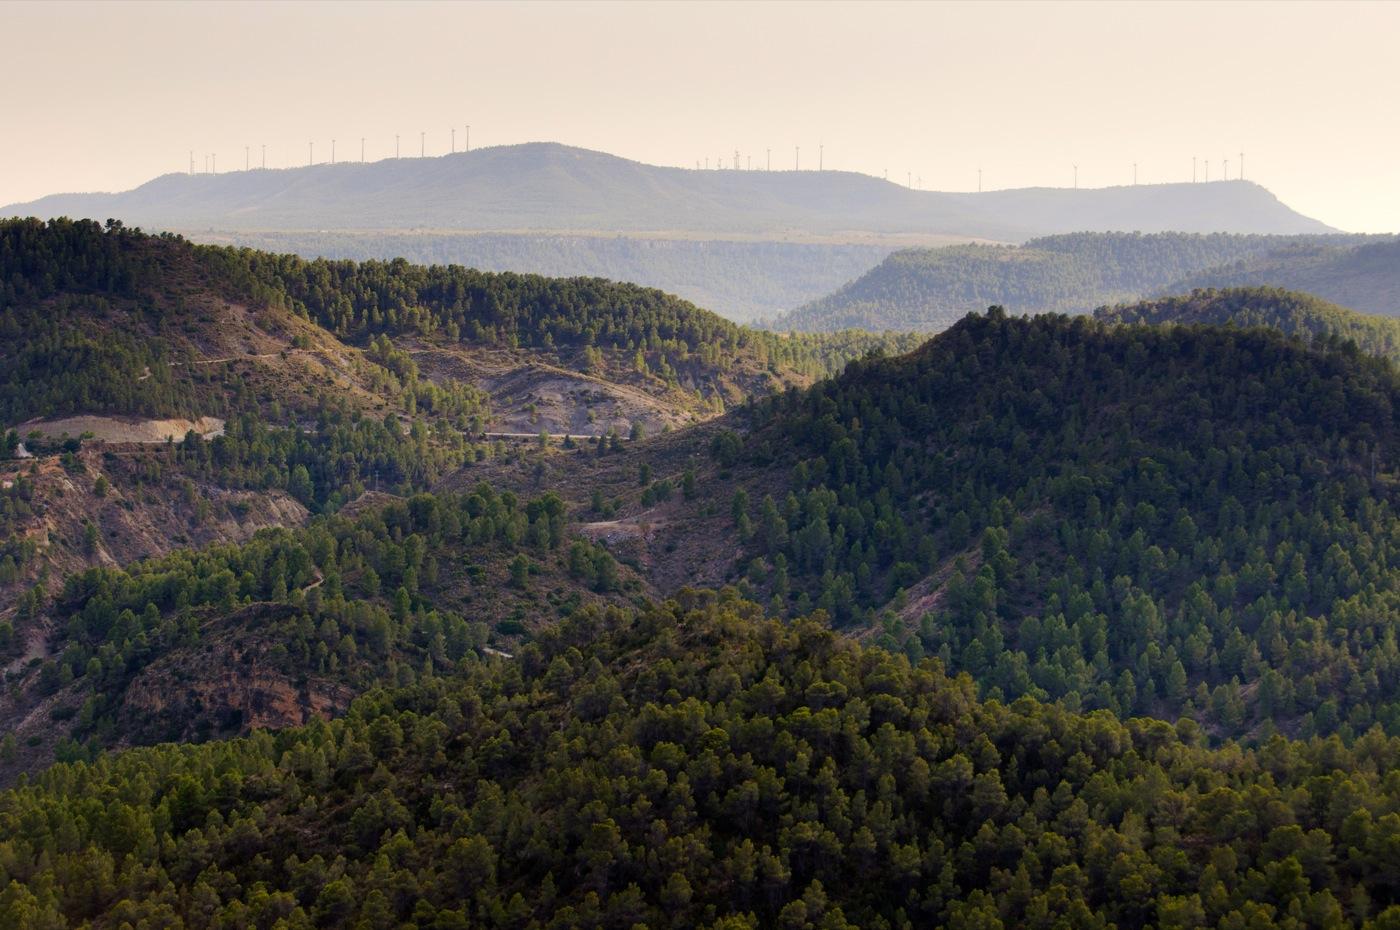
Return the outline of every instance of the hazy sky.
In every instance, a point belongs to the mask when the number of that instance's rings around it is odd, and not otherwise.
[[[1400,3],[1087,3],[1081,4],[585,3],[42,3],[0,3],[0,47],[7,73],[0,87],[0,204],[60,191],[127,189],[161,173],[186,169],[193,149],[197,171],[212,152],[220,170],[242,169],[247,144],[255,165],[265,143],[270,167],[306,163],[309,139],[321,161],[336,138],[338,158],[357,158],[362,135],[370,160],[392,154],[396,131],[408,155],[426,130],[429,154],[446,152],[451,128],[471,123],[472,147],[537,140],[561,141],[654,163],[686,166],[740,151],[758,167],[771,147],[774,168],[790,168],[799,144],[804,169],[816,167],[820,144],[828,167],[919,178],[926,189],[975,189],[980,165],[986,187],[1069,186],[1077,162],[1081,187],[1128,183],[1137,161],[1140,181],[1189,180],[1193,154],[1218,178],[1226,157],[1233,178],[1244,150],[1246,173],[1298,210],[1348,230],[1400,230],[1400,73],[1396,68]]]

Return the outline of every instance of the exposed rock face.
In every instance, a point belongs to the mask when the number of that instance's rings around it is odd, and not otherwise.
[[[125,743],[140,743],[243,734],[255,729],[272,729],[305,724],[315,717],[326,719],[346,709],[356,692],[346,684],[307,676],[295,681],[276,661],[272,653],[275,643],[267,639],[244,639],[238,635],[251,624],[295,612],[289,605],[252,605],[218,624],[232,634],[232,639],[212,643],[208,651],[182,650],[166,655],[141,671],[127,687],[119,717],[124,723]]]
[[[424,376],[439,383],[456,380],[474,384],[489,394],[492,418],[489,430],[534,435],[542,431],[552,435],[599,436],[615,430],[626,437],[633,423],[639,423],[651,434],[714,416],[714,410],[702,401],[693,379],[674,387],[629,370],[612,352],[597,375],[584,372],[580,358],[549,358],[545,353],[458,345],[409,344],[410,351]],[[713,384],[706,386],[706,397],[718,391],[726,396],[726,402],[742,399],[743,391],[731,384]]]
[[[10,612],[17,597],[47,570],[49,577],[60,580],[68,574],[101,565],[125,565],[136,560],[165,554],[176,548],[246,540],[260,529],[273,526],[300,526],[310,516],[304,506],[284,492],[233,490],[196,482],[160,469],[163,450],[125,446],[82,449],[75,467],[65,468],[59,455],[0,463],[0,484],[27,484],[27,512],[0,526],[0,544],[8,537],[29,540],[36,548],[11,584],[0,583],[0,619]],[[97,528],[95,540],[86,533],[89,522]],[[99,491],[99,478],[106,482]]]
[[[315,718],[327,719],[346,710],[358,690],[349,683],[299,671],[278,654],[278,640],[268,630],[269,623],[295,615],[298,608],[288,604],[254,603],[202,626],[197,641],[171,649],[138,671],[119,694],[115,731],[104,738],[104,746],[114,748],[168,741],[192,741],[241,735],[256,729],[274,729],[304,724]],[[53,761],[56,747],[67,738],[86,739],[79,710],[90,695],[91,684],[81,679],[45,696],[33,661],[20,668],[15,686],[0,692],[0,734],[13,734],[18,757],[9,763],[0,762],[0,787],[24,771],[33,771]]]

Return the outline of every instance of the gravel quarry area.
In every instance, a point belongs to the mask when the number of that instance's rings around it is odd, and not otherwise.
[[[126,417],[108,417],[84,415],[50,420],[35,420],[18,425],[15,429],[22,438],[36,432],[49,439],[59,439],[65,437],[79,437],[89,433],[95,441],[114,443],[160,443],[169,440],[180,441],[191,429],[208,439],[223,434],[225,420],[213,417],[202,417],[196,420],[180,419],[145,419]]]

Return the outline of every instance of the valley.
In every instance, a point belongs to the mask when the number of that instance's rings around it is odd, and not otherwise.
[[[785,339],[736,327],[656,292],[598,282],[555,282],[381,264],[322,263],[208,249],[110,227],[14,224],[7,231],[97,253],[133,282],[125,292],[77,279],[45,295],[31,291],[3,314],[12,328],[35,300],[48,308],[54,351],[90,351],[77,334],[91,326],[145,327],[152,338],[128,352],[108,347],[101,364],[140,375],[93,395],[81,377],[29,384],[0,398],[20,421],[10,433],[32,456],[11,458],[5,472],[3,594],[11,675],[24,695],[61,669],[80,678],[83,651],[67,652],[59,588],[84,571],[120,569],[212,546],[251,546],[266,531],[306,532],[338,514],[364,519],[418,495],[466,495],[487,484],[527,499],[547,494],[559,502],[562,534],[615,560],[639,597],[667,597],[690,587],[732,588],[778,617],[821,613],[841,631],[917,658],[932,653],[994,694],[1066,701],[1070,706],[1193,716],[1209,733],[1258,739],[1261,717],[1293,734],[1387,722],[1392,699],[1377,691],[1368,716],[1350,718],[1333,681],[1289,666],[1259,641],[1221,666],[1220,651],[1244,649],[1225,627],[1202,639],[1190,623],[1163,641],[1160,655],[1124,667],[1147,643],[1088,631],[1184,611],[1195,589],[1212,592],[1206,615],[1243,613],[1291,638],[1285,608],[1230,600],[1240,572],[1307,576],[1293,609],[1323,616],[1363,590],[1382,597],[1394,582],[1388,562],[1370,560],[1367,581],[1344,580],[1324,532],[1304,545],[1288,521],[1321,521],[1324,499],[1349,538],[1389,532],[1361,502],[1390,495],[1393,447],[1387,417],[1394,379],[1347,351],[1394,355],[1390,324],[1280,290],[1224,290],[1100,311],[1098,324],[1046,316],[1024,324],[999,311],[965,320],[908,356],[874,354],[813,386],[813,374],[881,343],[842,335]],[[1270,460],[1320,463],[1284,511],[1244,509],[1241,526],[1268,517],[1283,535],[1236,541],[1218,515],[1182,507],[1202,498],[1261,507],[1283,487],[1275,482],[1231,491],[1190,471],[1243,456],[1262,468]],[[1209,379],[1231,366],[1293,372],[1269,394],[1277,414]],[[1230,411],[1236,427],[1290,417],[1290,440],[1217,439],[1208,410]],[[483,644],[514,651],[539,631],[494,607]],[[1357,398],[1309,396],[1296,371],[1341,367]],[[1167,483],[1145,500],[1099,495],[1132,485],[1149,461]],[[1279,670],[1308,682],[1308,697],[1259,697]],[[1169,380],[1152,381],[1161,366],[1120,368],[1114,359],[1144,352],[1174,359]],[[1068,375],[1068,358],[1116,395],[1110,406]],[[1302,420],[1327,404],[1350,411],[1345,421]],[[1026,622],[1068,630],[1069,643],[1026,632]],[[6,287],[21,296],[35,279],[15,270]],[[226,625],[237,643],[245,622],[207,617],[198,624]],[[45,659],[31,656],[35,630],[45,630]],[[992,424],[1010,422],[1017,437],[998,440]],[[1263,325],[1286,334],[1271,341],[1246,328]],[[967,600],[973,584],[986,586],[979,609]],[[1176,389],[1199,376],[1202,388],[1178,397]],[[305,699],[328,713],[346,702]],[[574,301],[568,324],[550,313]]]
[[[222,305],[244,328],[219,325],[220,342],[170,318],[160,325],[180,338],[154,343],[155,383],[194,409],[228,410],[203,392],[215,378],[233,385],[246,410],[212,429],[139,445],[133,432],[101,433],[121,419],[55,420],[26,436],[37,457],[14,460],[8,538],[12,651],[26,648],[32,627],[49,628],[55,656],[64,640],[45,587],[91,567],[123,567],[205,545],[250,545],[260,527],[314,527],[337,512],[367,516],[417,494],[469,494],[484,482],[525,498],[552,494],[561,511],[559,532],[600,550],[630,573],[638,596],[669,596],[691,587],[731,587],[778,617],[822,613],[837,629],[917,658],[931,653],[993,694],[1061,700],[1076,708],[1191,716],[1211,735],[1262,739],[1261,721],[1294,735],[1388,724],[1397,701],[1380,682],[1368,704],[1344,703],[1335,678],[1295,667],[1265,639],[1244,646],[1227,625],[1203,637],[1192,621],[1164,639],[1155,626],[1211,592],[1200,618],[1243,614],[1274,636],[1297,637],[1291,610],[1324,616],[1355,596],[1383,597],[1395,580],[1388,562],[1371,559],[1362,579],[1328,539],[1385,536],[1389,517],[1365,508],[1391,494],[1390,374],[1347,353],[1346,339],[1382,356],[1394,350],[1374,322],[1286,292],[1226,291],[1099,314],[1111,327],[1054,316],[1021,323],[999,311],[965,320],[909,355],[850,361],[840,375],[805,389],[824,348],[818,336],[792,346],[642,290],[616,292],[647,307],[596,317],[596,341],[568,343],[606,303],[579,305],[568,329],[542,315],[539,330],[498,330],[502,295],[532,313],[572,298],[551,282],[508,282],[489,317],[453,316],[445,297],[387,304],[359,282],[399,280],[436,296],[442,270],[247,258],[175,245],[172,256],[216,292],[264,295],[268,310]],[[1272,462],[1314,462],[1315,474],[1291,465],[1294,503],[1268,503],[1289,484],[1223,482],[1222,464],[1244,456],[1267,474]],[[1269,607],[1241,598],[1239,577],[1290,572],[1308,579],[1288,600]],[[1287,440],[1266,431],[1223,441],[1210,416],[1230,416],[1237,430],[1286,416]],[[1219,379],[1234,366],[1277,381],[1268,393],[1241,394]],[[1219,514],[1190,509],[1209,499],[1237,508],[1256,541],[1238,540]],[[1304,341],[1240,330],[1143,328],[1162,322],[1272,326]],[[83,650],[26,667],[31,688],[57,668],[80,673]],[[496,648],[516,650],[536,632],[529,625],[487,626]],[[622,338],[642,318],[665,321],[646,349]],[[1317,649],[1345,648],[1364,669],[1381,654],[1322,636]],[[1158,490],[1141,500],[1129,492],[1144,469],[1156,469]],[[316,393],[335,375],[356,388],[335,398]],[[309,283],[327,274],[358,306]],[[1122,367],[1121,358],[1144,355],[1184,361]],[[1340,370],[1354,396],[1321,393]],[[1350,411],[1346,420],[1309,420],[1328,405]],[[313,425],[294,412],[311,401],[323,405]],[[704,326],[727,341],[685,342]],[[1276,689],[1301,675],[1307,695]],[[479,333],[470,339],[441,339],[441,329]],[[282,351],[255,353],[291,331]],[[133,235],[110,227],[94,243]],[[134,255],[155,244],[136,235]]]
[[[0,513],[0,616],[15,627],[5,642],[25,644],[45,592],[85,566],[123,565],[184,547],[246,541],[259,527],[303,525],[313,514],[334,512],[369,495],[430,489],[450,473],[545,467],[540,442],[604,441],[613,449],[706,421],[753,396],[811,383],[814,377],[872,349],[913,341],[851,333],[787,340],[739,327],[659,292],[623,285],[376,265],[330,264],[196,247],[175,239],[150,237],[113,224],[16,222],[0,228],[7,305],[0,309],[0,330],[17,337],[4,343],[0,404],[8,419]],[[446,319],[446,297],[371,296],[372,288],[403,289],[424,272],[462,276],[438,287],[483,287],[455,292],[456,317]],[[335,298],[360,294],[359,316],[333,316],[320,275],[347,275]],[[54,256],[87,273],[64,279],[16,260],[21,253]],[[582,331],[556,314],[574,300],[598,314]],[[410,306],[414,315],[396,321],[398,309]]]

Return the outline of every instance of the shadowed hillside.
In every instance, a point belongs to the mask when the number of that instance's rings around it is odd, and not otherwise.
[[[988,694],[1036,696],[1127,715],[1192,716],[1215,736],[1265,740],[1269,733],[1359,733],[1374,723],[1400,734],[1400,689],[1392,637],[1380,634],[1396,616],[1400,567],[1387,541],[1395,531],[1396,409],[1400,388],[1393,366],[1337,339],[1309,344],[1270,330],[1211,326],[1106,326],[1082,317],[1009,317],[999,311],[968,318],[909,355],[854,363],[839,377],[756,404],[748,435],[712,431],[695,501],[625,508],[617,518],[642,531],[637,561],[661,577],[673,549],[693,575],[733,584],[777,613],[823,609],[839,628],[915,656],[938,655],[953,669],[970,672]]]

